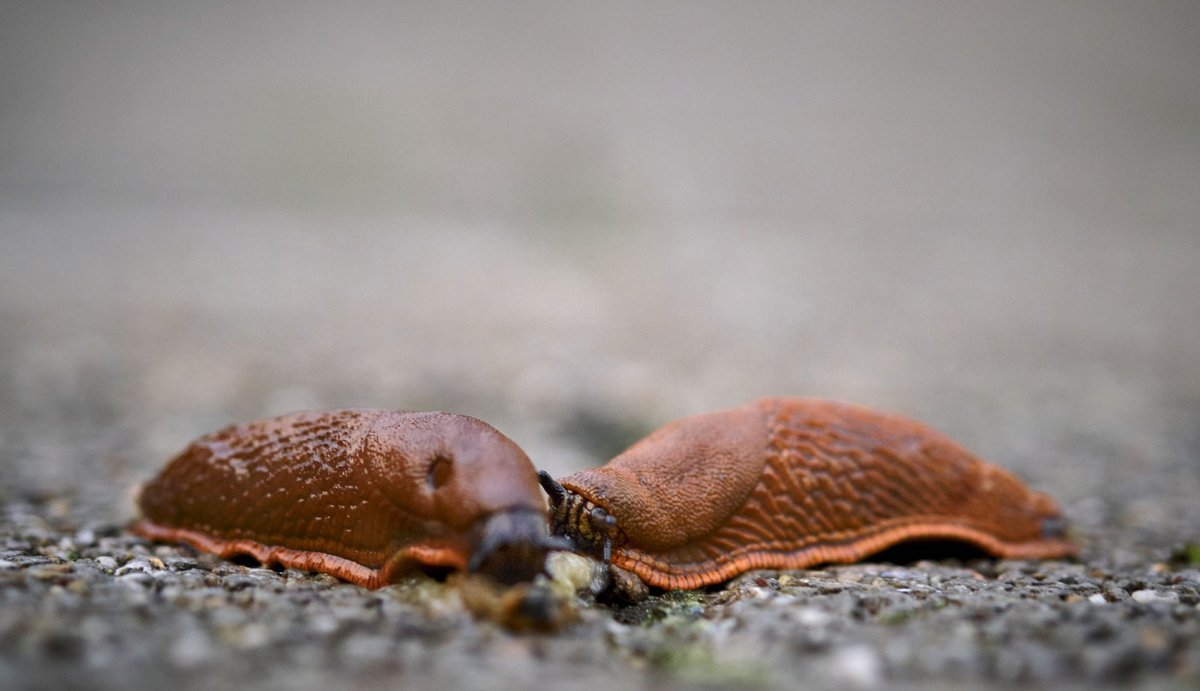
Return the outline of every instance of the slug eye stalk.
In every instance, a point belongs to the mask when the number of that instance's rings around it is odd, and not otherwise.
[[[539,482],[550,498],[550,524],[552,533],[563,536],[573,547],[590,553],[607,563],[611,562],[614,544],[618,535],[617,519],[602,508],[557,482],[545,471],[538,471]]]
[[[546,470],[540,470],[538,474],[539,483],[550,499],[552,509],[563,503],[567,496],[567,492]]]

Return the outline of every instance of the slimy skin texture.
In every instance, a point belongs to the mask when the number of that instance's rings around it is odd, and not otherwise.
[[[543,473],[540,480],[551,498],[551,530],[611,564],[616,587],[632,573],[642,584],[633,583],[633,597],[648,586],[664,589],[693,589],[719,583],[752,569],[799,569],[821,563],[857,561],[898,543],[916,540],[950,540],[971,544],[994,556],[1006,558],[1053,558],[1074,555],[1077,548],[1062,538],[1061,510],[1050,496],[1031,491],[1011,473],[983,461],[946,436],[917,421],[845,403],[815,399],[768,398],[733,409],[685,418],[659,429],[600,468],[581,471],[555,482]]]
[[[548,535],[544,505],[531,461],[517,445],[489,425],[473,418],[441,412],[417,413],[376,409],[297,413],[229,427],[195,440],[142,489],[139,504],[143,517],[130,529],[149,539],[186,543],[224,557],[247,554],[264,563],[324,572],[368,588],[378,588],[415,569],[483,571],[504,582],[528,580],[542,570],[545,553],[557,543]]]

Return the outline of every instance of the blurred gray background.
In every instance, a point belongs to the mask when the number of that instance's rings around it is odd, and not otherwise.
[[[1063,499],[1070,512],[1163,537],[1200,534],[1200,303],[1200,10],[1196,2],[1036,2],[537,3],[306,3],[4,2],[0,13],[0,498],[67,496],[118,518],[116,498],[195,436],[227,423],[303,408],[361,406],[456,410],[490,420],[554,473],[599,463],[648,430],[673,418],[776,394],[838,397],[920,417]]]

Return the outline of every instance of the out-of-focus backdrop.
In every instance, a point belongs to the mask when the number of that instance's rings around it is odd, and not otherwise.
[[[1197,531],[1200,459],[1200,3],[1073,2],[485,3],[78,3],[6,1],[0,9],[0,497],[64,495],[105,507],[194,436],[229,422],[311,407],[366,406],[455,410],[492,421],[554,473],[601,462],[649,429],[675,417],[778,394],[839,397],[920,417],[1063,499],[1073,513],[1104,512],[1134,528]]]

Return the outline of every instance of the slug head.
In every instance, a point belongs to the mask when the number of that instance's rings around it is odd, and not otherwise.
[[[462,539],[469,547],[468,569],[485,572],[503,582],[527,581],[542,570],[546,551],[563,548],[563,541],[551,538],[547,529],[544,502],[538,490],[535,469],[523,450],[497,430],[477,419],[446,413],[399,413],[381,420],[368,432],[363,443],[363,454],[374,466],[385,495],[401,509],[420,518],[430,535]]]
[[[563,536],[571,549],[591,554],[606,563],[611,561],[614,543],[619,543],[621,536],[616,518],[600,507],[554,480],[550,474],[543,470],[538,473],[539,482],[550,498],[550,512],[551,532],[557,536]]]

